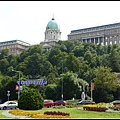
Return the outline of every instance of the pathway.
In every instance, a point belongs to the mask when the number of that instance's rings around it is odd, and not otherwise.
[[[30,119],[25,116],[17,116],[9,113],[9,110],[4,110],[4,112],[2,112],[2,115],[9,117],[7,118],[16,119]]]

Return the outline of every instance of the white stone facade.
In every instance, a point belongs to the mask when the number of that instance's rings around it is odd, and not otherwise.
[[[61,38],[61,34],[60,30],[56,29],[46,29],[45,34],[45,40],[43,41],[49,41],[56,40],[60,40]]]
[[[100,26],[88,28],[75,30],[72,30],[70,34],[68,34],[68,40],[78,40],[82,42],[91,42],[95,44],[109,45],[109,44],[113,45],[111,44],[120,44],[120,23],[113,23],[115,24],[111,24]]]

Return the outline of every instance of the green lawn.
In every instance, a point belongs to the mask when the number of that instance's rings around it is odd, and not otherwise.
[[[90,111],[80,110],[76,107],[77,108],[44,108],[40,110],[31,110],[34,111],[39,111],[40,113],[44,113],[46,111],[59,111],[63,112],[70,113],[70,116],[73,118],[120,118],[120,112],[115,112],[111,113],[110,111],[110,113],[106,112],[96,112]],[[3,111],[4,110],[0,110],[0,118],[8,118],[6,117],[1,115],[1,114]]]
[[[113,113],[109,112],[96,112],[90,111],[80,110],[76,107],[77,108],[44,108],[41,110],[37,110],[41,112],[39,113],[44,113],[46,111],[59,111],[63,112],[70,113],[70,116],[73,118],[120,118],[120,112],[111,112]]]

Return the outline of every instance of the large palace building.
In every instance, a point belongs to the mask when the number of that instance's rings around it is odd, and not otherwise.
[[[16,54],[14,55],[19,54],[22,52],[24,51],[22,50],[27,50],[30,46],[30,44],[25,42],[21,40],[9,40],[11,41],[0,42],[0,52],[4,49],[10,49],[10,53],[8,54]]]
[[[107,45],[112,44],[110,45],[115,44],[120,44],[120,23],[113,23],[115,24],[110,24],[99,26],[87,28],[75,30],[72,30],[70,34],[68,34],[68,40],[78,40],[82,42],[90,42],[96,44]]]

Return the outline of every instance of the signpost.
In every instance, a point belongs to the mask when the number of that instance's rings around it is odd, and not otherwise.
[[[85,94],[86,93],[82,92],[81,97],[82,100],[85,100]]]
[[[7,93],[8,99],[9,102],[10,91],[6,91],[9,93]]]
[[[18,85],[16,85],[16,90],[18,90],[18,100],[20,96],[20,91],[22,91],[23,90],[23,86],[22,85],[30,85],[30,84],[36,84],[36,85],[43,84],[43,85],[46,85],[47,84],[47,81],[44,80],[44,79],[40,78],[41,79],[19,80],[17,82]],[[7,94],[9,96],[9,94]],[[20,76],[20,75],[19,75]],[[20,78],[20,77],[19,78]]]
[[[32,79],[34,80],[31,79],[29,80],[24,80],[26,81],[23,80],[17,81],[17,84],[21,85],[25,85],[36,84],[37,85],[41,84],[46,85],[47,83],[48,82],[43,79]]]
[[[93,101],[93,95],[92,91],[94,90],[94,83],[95,82],[91,81],[91,101]]]
[[[20,90],[24,89],[23,88],[23,86],[20,86]]]

